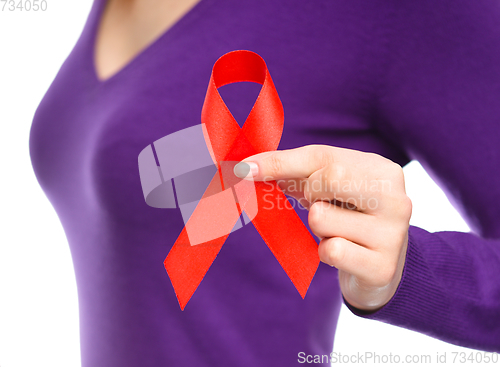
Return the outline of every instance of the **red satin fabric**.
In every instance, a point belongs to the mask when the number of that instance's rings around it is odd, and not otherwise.
[[[205,125],[209,140],[208,144],[219,171],[210,184],[198,205],[165,260],[164,264],[177,296],[182,311],[218,254],[229,233],[210,241],[192,246],[186,229],[195,227],[201,233],[217,226],[233,227],[244,209],[254,225],[303,298],[319,265],[318,246],[290,204],[282,205],[287,199],[274,181],[265,183],[240,180],[238,185],[231,181],[229,170],[222,166],[225,162],[240,161],[257,153],[276,150],[282,134],[284,117],[282,105],[264,61],[260,56],[253,52],[240,50],[227,53],[217,60],[213,68],[202,111],[201,122]],[[243,81],[255,82],[263,85],[253,107],[242,128],[238,125],[216,89],[224,85]],[[236,211],[229,208],[230,203],[223,198],[217,202],[204,200],[228,188],[236,189],[238,203]],[[257,200],[257,209],[250,199],[254,183]],[[282,204],[272,206],[269,202]]]

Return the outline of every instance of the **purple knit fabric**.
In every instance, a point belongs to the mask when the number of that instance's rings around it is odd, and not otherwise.
[[[231,234],[185,311],[181,311],[162,262],[184,225],[179,210],[151,208],[144,201],[136,162],[140,150],[163,136],[200,123],[200,113],[212,65],[224,53],[238,49],[254,50],[265,59],[285,109],[285,125],[280,150],[311,144],[326,144],[379,153],[402,165],[417,158],[442,187],[473,229],[473,233],[442,232],[433,233],[411,226],[407,259],[400,287],[391,301],[377,312],[364,316],[412,329],[452,343],[492,351],[500,351],[500,68],[500,7],[491,0],[402,1],[398,0],[250,1],[204,0],[114,76],[105,81],[97,80],[93,60],[96,29],[106,1],[96,0],[81,36],[37,109],[30,134],[30,153],[38,181],[59,215],[71,248],[78,287],[83,367],[108,366],[292,366],[298,364],[297,353],[330,354],[342,298],[335,269],[321,264],[304,301],[251,224]],[[238,120],[242,123],[258,92],[259,85],[240,83],[221,88],[221,93]],[[298,209],[299,216],[307,223],[307,211]]]

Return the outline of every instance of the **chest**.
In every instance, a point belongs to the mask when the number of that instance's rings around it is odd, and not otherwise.
[[[368,88],[371,80],[366,71],[366,63],[373,59],[363,37],[348,43],[340,34],[351,26],[340,14],[331,12],[337,19],[333,24],[326,17],[314,24],[308,18],[298,17],[298,9],[288,12],[275,6],[266,10],[258,6],[258,2],[236,8],[226,4],[229,14],[220,14],[215,0],[209,0],[202,3],[133,59],[117,73],[103,82],[98,79],[94,69],[93,50],[96,41],[98,16],[91,18],[73,51],[64,64],[37,111],[32,129],[31,147],[35,171],[44,190],[53,197],[54,205],[85,205],[93,202],[99,207],[109,208],[118,215],[132,215],[135,207],[144,206],[137,162],[138,156],[144,147],[164,136],[200,123],[201,110],[212,65],[219,56],[233,49],[248,49],[259,53],[266,61],[284,107],[285,123],[280,150],[310,144],[327,144],[376,152],[396,159],[399,153],[373,129],[369,108]],[[239,83],[221,88],[220,93],[238,121],[242,125],[258,93],[260,86],[248,83]],[[318,9],[312,9],[309,18],[319,17]],[[69,198],[83,198],[77,203]],[[261,20],[260,26],[256,27],[257,18]],[[330,38],[337,31],[339,37]],[[95,10],[100,15],[104,8]]]

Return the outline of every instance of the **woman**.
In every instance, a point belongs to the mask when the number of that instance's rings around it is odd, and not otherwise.
[[[58,213],[71,247],[79,293],[82,366],[191,366],[195,365],[286,366],[301,364],[298,355],[330,354],[341,299],[358,315],[406,327],[455,344],[491,351],[500,351],[500,210],[500,176],[495,169],[499,164],[500,28],[497,21],[500,9],[487,0],[472,3],[413,1],[231,2],[227,0],[143,1],[96,0],[81,36],[37,110],[31,131],[30,148],[33,165],[40,183]],[[249,224],[231,234],[184,312],[180,310],[162,262],[184,225],[177,211],[149,208],[144,202],[137,169],[137,156],[145,146],[164,136],[198,123],[211,66],[220,55],[237,48],[255,51],[265,59],[284,106],[285,124],[279,153],[265,153],[245,159],[255,180],[276,179],[287,193],[299,199],[309,211],[296,208],[300,217],[321,240],[318,250],[322,261],[305,298],[301,299],[253,226]],[[401,166],[417,158],[449,194],[470,225],[474,233],[430,232],[408,225],[412,206],[405,194]],[[260,86],[232,85],[220,89],[227,104],[241,124]],[[310,189],[312,181],[350,183],[347,189]],[[385,182],[372,190],[358,183]],[[298,181],[303,189],[291,189]]]

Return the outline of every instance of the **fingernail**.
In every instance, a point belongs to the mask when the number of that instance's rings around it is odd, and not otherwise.
[[[253,162],[241,162],[234,166],[233,171],[235,175],[236,176],[240,178],[253,177],[255,177],[258,173],[259,169],[257,164]]]

